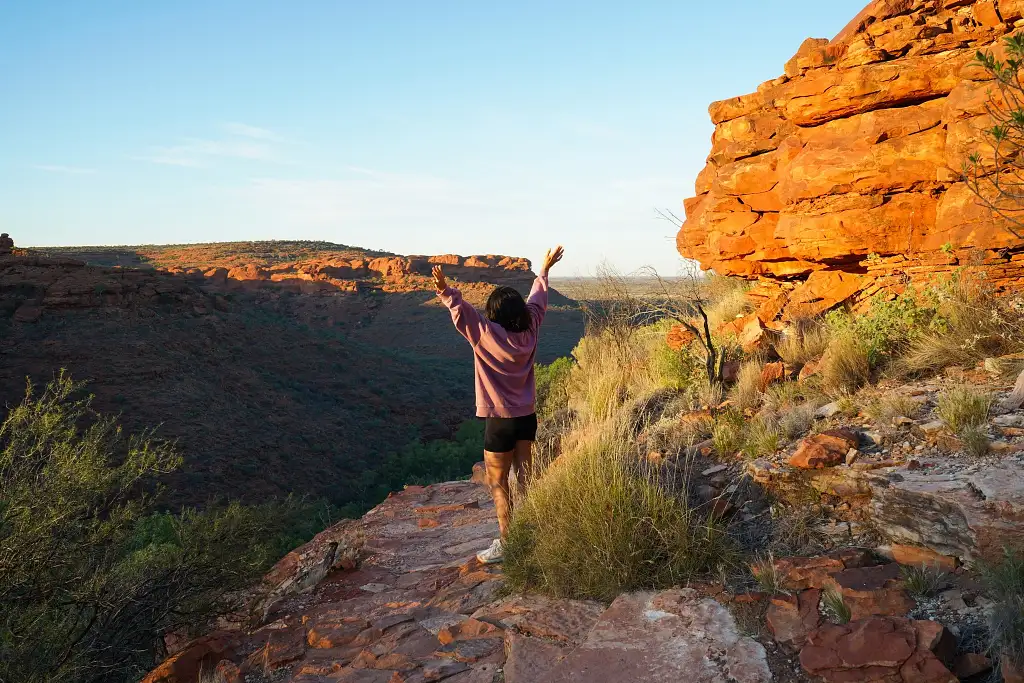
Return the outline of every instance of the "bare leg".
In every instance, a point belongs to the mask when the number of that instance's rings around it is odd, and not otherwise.
[[[513,453],[512,468],[517,481],[517,489],[516,494],[520,496],[525,494],[531,481],[533,473],[533,441],[520,440],[516,442]]]
[[[498,453],[488,451],[484,451],[484,456],[486,472],[486,482],[494,501],[501,537],[505,537],[509,525],[511,514],[511,499],[509,487],[509,476],[513,461],[514,451]]]

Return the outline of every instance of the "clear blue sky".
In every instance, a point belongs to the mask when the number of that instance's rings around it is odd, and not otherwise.
[[[587,273],[604,259],[626,272],[648,263],[669,274],[679,269],[671,225],[654,219],[654,208],[680,210],[710,147],[709,102],[751,91],[762,81],[777,76],[805,37],[832,37],[861,9],[866,0],[568,2],[556,0],[261,1],[0,0],[0,227],[23,245],[128,244],[287,238],[322,239],[403,253],[505,253],[537,258],[548,244],[561,241],[567,248],[566,272]]]

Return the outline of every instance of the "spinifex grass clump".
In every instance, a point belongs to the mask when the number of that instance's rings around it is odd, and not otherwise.
[[[987,452],[989,445],[986,427],[988,417],[992,404],[992,398],[990,394],[974,390],[969,387],[964,386],[954,388],[940,394],[938,398],[936,413],[941,420],[960,440],[968,454],[979,456]]]
[[[991,650],[1008,658],[1018,666],[1024,665],[1024,556],[1019,551],[1007,550],[999,560],[981,565],[983,577],[989,596],[995,604],[989,614],[989,631],[991,635]]]
[[[667,481],[659,471],[639,461],[629,448],[628,431],[608,425],[589,430],[539,477],[519,505],[505,548],[505,575],[513,588],[537,590],[560,597],[610,599],[623,591],[672,586],[716,567],[727,556],[728,542],[722,528],[690,508],[685,500],[685,482]]]
[[[947,585],[949,578],[947,574],[937,567],[923,566],[912,566],[902,568],[903,581],[906,588],[911,594],[920,597],[930,597],[936,594]]]

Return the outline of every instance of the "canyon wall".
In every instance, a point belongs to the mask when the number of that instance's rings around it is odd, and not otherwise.
[[[759,281],[751,294],[762,301],[762,322],[814,315],[845,301],[865,302],[877,293],[898,291],[906,282],[949,272],[967,263],[981,270],[1000,289],[1009,289],[1024,280],[1024,242],[975,197],[962,178],[969,153],[993,156],[982,131],[993,124],[985,106],[999,90],[975,60],[978,50],[1003,55],[1003,39],[1024,25],[1024,0],[875,0],[833,39],[807,39],[786,66],[784,75],[760,85],[756,92],[712,104],[709,112],[716,127],[707,164],[696,180],[696,196],[685,201],[686,219],[676,239],[679,252],[715,272]]]

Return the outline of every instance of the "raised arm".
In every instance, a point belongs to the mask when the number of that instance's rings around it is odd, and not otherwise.
[[[458,332],[474,346],[478,344],[483,333],[485,324],[478,311],[471,305],[464,301],[459,290],[448,285],[440,265],[436,265],[433,269],[433,275],[436,292],[444,305],[449,309],[453,322]]]
[[[553,250],[548,250],[545,255],[540,273],[535,280],[530,294],[527,300],[527,306],[536,327],[540,326],[544,318],[548,302],[548,294],[549,286],[548,277],[550,268],[559,262],[564,254],[564,248],[560,245]]]

